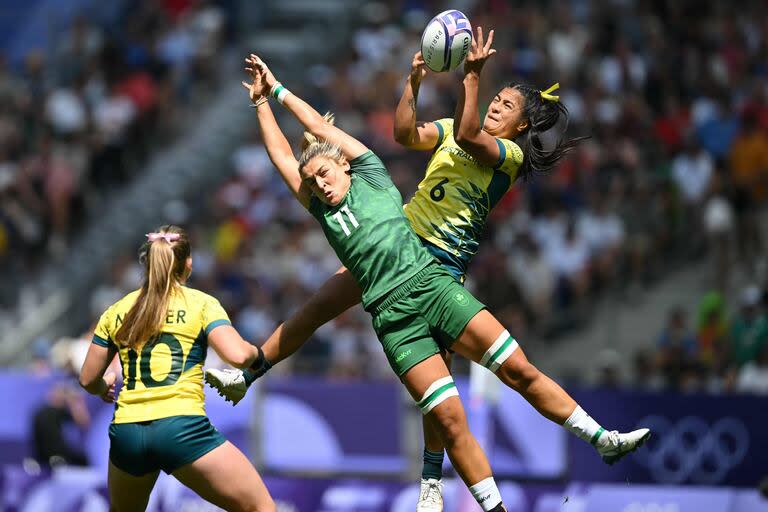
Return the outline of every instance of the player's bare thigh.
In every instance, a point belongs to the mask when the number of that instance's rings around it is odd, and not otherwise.
[[[114,466],[110,460],[108,472],[108,488],[111,512],[142,512],[146,509],[150,495],[159,474],[159,470],[139,477],[135,476],[121,470]]]
[[[196,460],[174,471],[172,475],[203,498],[212,503],[228,511],[257,512],[272,512],[276,510],[274,502],[257,471],[239,449],[227,441]]]

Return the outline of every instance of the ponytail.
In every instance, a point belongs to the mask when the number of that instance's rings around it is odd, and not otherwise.
[[[589,137],[580,137],[563,141],[562,135],[567,128],[569,117],[568,111],[564,104],[558,101],[558,97],[545,94],[540,90],[527,85],[509,83],[504,88],[513,88],[523,95],[525,102],[523,117],[528,119],[528,127],[517,137],[522,139],[521,148],[523,152],[524,158],[517,175],[525,181],[535,174],[541,174],[549,172],[562,157],[574,149],[581,141]],[[561,122],[563,126],[560,134],[556,135],[557,139],[553,148],[546,150],[542,141],[542,135],[553,128]]]
[[[188,276],[186,262],[190,254],[189,240],[183,230],[175,226],[167,225],[147,235],[148,239],[140,251],[140,260],[145,266],[145,278],[136,301],[126,315],[115,336],[117,342],[134,350],[160,333],[172,295],[179,290],[181,285]]]
[[[325,140],[321,139],[306,130],[303,134],[302,145],[302,151],[300,156],[298,166],[300,172],[308,162],[314,158],[321,156],[329,158],[339,163],[345,158],[339,146]],[[322,118],[330,124],[334,124],[335,118],[334,114],[327,112]]]
[[[304,131],[302,141],[301,149],[302,153],[312,144],[322,142],[314,135],[308,131]],[[335,117],[333,113],[327,112],[323,117],[324,121],[332,125],[336,124],[335,123]]]

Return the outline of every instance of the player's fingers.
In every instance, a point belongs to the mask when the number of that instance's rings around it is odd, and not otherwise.
[[[484,48],[487,53],[490,49],[493,41],[494,34],[494,30],[490,30],[489,34],[488,35],[488,39],[484,47]]]
[[[481,26],[477,26],[477,47],[483,48],[484,44],[483,31]]]
[[[490,49],[489,53],[487,54],[490,56],[494,55],[496,53],[496,49]]]

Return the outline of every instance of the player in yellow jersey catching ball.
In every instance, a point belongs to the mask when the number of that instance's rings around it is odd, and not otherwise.
[[[424,177],[411,201],[405,205],[405,213],[424,246],[459,282],[463,282],[470,261],[476,252],[490,212],[517,179],[549,171],[559,159],[576,145],[578,140],[560,141],[547,150],[540,139],[543,133],[567,122],[568,111],[552,93],[556,86],[543,91],[523,84],[507,84],[495,95],[481,126],[478,102],[479,80],[483,65],[496,52],[492,48],[493,30],[485,42],[479,26],[464,68],[465,74],[454,118],[427,122],[416,121],[416,110],[419,87],[428,71],[420,54],[416,53],[395,117],[395,139],[406,147],[433,152]],[[264,345],[265,365],[257,372],[210,370],[205,379],[226,398],[236,403],[243,396],[251,382],[265,373],[273,365],[291,355],[306,342],[316,329],[361,301],[360,287],[346,268],[341,268],[293,315],[276,329]],[[510,357],[516,377],[505,383],[517,391],[543,415],[594,445],[604,460],[610,465],[644,443],[650,434],[647,428],[624,434],[606,431],[577,404],[565,411],[554,407],[567,394],[527,360],[519,346]],[[441,480],[444,445],[425,415],[425,444],[421,491],[417,511],[442,510]],[[480,362],[498,375],[499,364],[492,355]]]
[[[202,368],[209,344],[227,363],[240,368],[261,367],[263,356],[259,348],[244,341],[233,327],[218,300],[202,292],[183,286],[192,269],[189,241],[184,231],[174,226],[164,226],[149,234],[140,254],[146,273],[142,287],[110,306],[101,316],[80,374],[80,383],[89,392],[108,402],[115,402],[115,373],[106,371],[115,354],[119,354],[124,380],[115,408],[113,421],[109,429],[110,445],[108,480],[110,511],[129,512],[144,510],[160,470],[172,475],[203,498],[228,511],[275,512],[275,505],[257,472],[240,450],[226,440],[210,423],[205,413]]]

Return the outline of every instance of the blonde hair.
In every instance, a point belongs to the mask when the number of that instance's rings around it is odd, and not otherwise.
[[[302,141],[301,149],[302,153],[308,148],[311,144],[320,142],[320,140],[314,135],[307,131],[304,131]],[[332,125],[336,124],[335,123],[335,115],[330,112],[326,112],[323,117],[324,121]]]
[[[116,342],[135,350],[147,341],[159,334],[164,322],[171,296],[177,291],[188,276],[186,262],[190,255],[190,245],[186,233],[179,227],[171,225],[164,225],[148,236],[149,240],[140,249],[140,262],[145,266],[145,277],[138,297],[126,315],[122,324],[115,334]]]
[[[299,160],[298,168],[300,172],[312,159],[320,156],[330,158],[337,162],[343,161],[344,156],[339,146],[324,140],[320,139],[308,131],[304,131],[302,141],[302,151]],[[322,118],[332,126],[335,122],[335,117],[333,113],[327,112]]]

